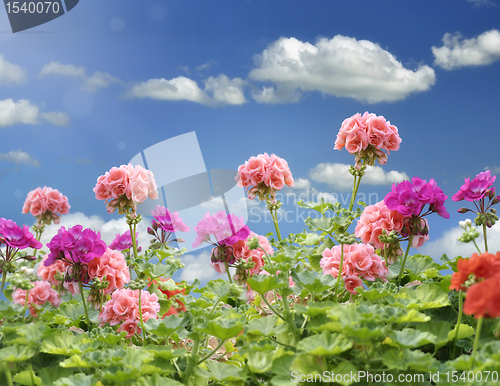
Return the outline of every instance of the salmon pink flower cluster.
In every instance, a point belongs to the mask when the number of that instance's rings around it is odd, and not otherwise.
[[[71,265],[64,261],[60,259],[57,260],[53,263],[47,266],[44,263],[48,256],[47,254],[41,262],[38,267],[37,274],[42,280],[47,281],[53,285],[58,285],[61,283],[56,278],[57,275],[61,275],[65,276],[68,269]]]
[[[95,258],[88,263],[88,274],[90,279],[98,278],[101,279],[105,278],[109,283],[108,287],[103,290],[104,294],[109,295],[116,289],[122,289],[126,283],[130,282],[130,273],[123,254],[117,251],[107,248],[106,252],[101,256]]]
[[[344,120],[337,136],[334,149],[340,150],[345,147],[348,152],[356,156],[356,168],[359,169],[362,160],[368,165],[373,166],[377,160],[380,164],[385,164],[390,151],[397,151],[402,140],[399,136],[397,127],[393,125],[382,116],[378,116],[372,113],[366,112],[362,115],[358,113]]]
[[[405,216],[424,216],[433,212],[437,212],[442,218],[449,219],[450,215],[446,210],[444,203],[448,197],[443,192],[437,185],[433,178],[428,182],[417,177],[413,177],[411,182],[405,180],[398,184],[394,183],[392,186],[391,192],[387,194],[384,200],[385,205],[391,210],[395,210]],[[428,213],[421,214],[426,204],[428,207]]]
[[[45,281],[37,281],[33,283],[35,288],[30,289],[28,295],[28,302],[30,313],[33,317],[37,315],[35,305],[43,306],[46,302],[50,302],[54,307],[58,307],[62,302],[57,292],[52,288],[50,283]],[[12,294],[13,301],[22,305],[23,306],[25,305],[26,297],[26,291],[19,288]]]
[[[473,254],[471,258],[459,260],[457,264],[457,270],[452,277],[450,289],[461,290],[465,290],[466,296],[463,312],[469,315],[473,315],[477,320],[481,317],[500,317],[500,252],[493,254],[486,252],[479,255],[477,253]],[[464,285],[470,278],[472,283],[470,286]]]
[[[294,181],[287,162],[273,153],[270,157],[266,152],[255,157],[253,156],[243,165],[239,166],[236,178],[237,182],[237,186],[247,188],[248,198],[253,200],[256,196],[262,201],[268,200],[272,204],[276,204],[276,192],[280,190],[286,185],[290,187],[294,185]]]
[[[353,245],[344,244],[344,258],[340,275],[344,280],[344,284],[347,290],[353,294],[356,294],[355,288],[362,286],[362,279],[373,281],[378,277],[385,282],[389,272],[384,261],[376,254],[374,249],[371,245],[354,243]],[[338,277],[339,273],[342,254],[341,247],[339,244],[331,249],[327,248],[323,251],[320,265],[323,270],[323,274],[330,274],[335,277]]]
[[[363,212],[355,228],[355,235],[360,238],[364,244],[372,243],[375,248],[380,249],[384,249],[384,244],[378,239],[384,229],[388,234],[392,231],[400,232],[403,227],[405,216],[395,210],[390,210],[385,204],[383,200],[374,205],[370,205],[364,208]]]
[[[37,218],[37,223],[50,225],[53,220],[55,224],[59,224],[60,220],[60,215],[67,214],[69,213],[70,206],[67,197],[63,195],[56,189],[44,186],[43,188],[38,187],[38,188],[29,192],[24,204],[22,211],[23,214],[30,213]]]
[[[48,257],[44,262],[45,267],[52,264],[59,259],[71,265],[78,264],[86,264],[95,258],[100,257],[106,252],[107,246],[101,239],[100,232],[95,232],[88,228],[84,229],[80,224],[66,230],[64,226],[60,228],[58,232],[47,245],[51,252]]]
[[[250,233],[246,240],[240,240],[232,245],[233,250],[233,254],[237,261],[242,260],[248,263],[253,262],[255,267],[249,269],[247,273],[247,277],[258,274],[262,269],[264,265],[264,261],[265,251],[269,256],[273,255],[274,251],[267,237],[251,232]],[[248,242],[256,236],[260,245],[264,250],[259,248],[255,249],[249,249]]]
[[[113,168],[98,178],[97,183],[93,190],[95,193],[95,197],[99,200],[105,200],[108,213],[112,213],[117,209],[119,214],[125,214],[132,210],[135,214],[138,203],[142,203],[149,197],[153,200],[158,198],[157,186],[152,172],[139,165],[134,166],[130,164]]]
[[[117,332],[124,331],[128,332],[126,338],[130,338],[135,334],[141,334],[141,330],[138,324],[140,320],[139,311],[139,291],[142,291],[141,296],[141,304],[143,321],[145,322],[151,318],[156,319],[157,314],[160,310],[160,305],[156,294],[151,294],[147,291],[127,289],[121,289],[113,292],[111,299],[104,304],[102,310],[99,314],[98,318],[102,326],[108,323],[112,326],[122,323]]]

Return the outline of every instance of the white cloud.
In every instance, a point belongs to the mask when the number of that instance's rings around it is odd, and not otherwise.
[[[208,62],[198,66],[196,66],[196,70],[200,71],[203,70],[208,69],[213,66],[217,64],[217,62],[212,60]]]
[[[112,76],[108,73],[102,73],[97,71],[91,76],[86,78],[84,84],[83,88],[88,91],[95,92],[102,88],[108,88],[111,84],[116,83],[121,83],[120,80]]]
[[[428,255],[437,260],[445,253],[452,261],[456,256],[469,257],[474,253],[477,253],[477,250],[472,242],[468,243],[463,243],[458,241],[458,237],[462,235],[463,229],[457,226],[445,232],[441,238],[432,241],[432,228],[430,231],[431,239],[421,247],[420,253]],[[495,253],[500,250],[500,222],[498,222],[491,228],[487,228],[488,249],[491,253]],[[481,251],[484,252],[484,239],[482,229],[482,227],[476,227],[480,234],[480,237],[476,239],[476,242]]]
[[[496,5],[495,3],[489,0],[467,0],[467,2],[474,4],[475,7],[488,6],[492,6]]]
[[[181,257],[181,261],[186,265],[182,270],[180,277],[181,282],[182,281],[192,282],[196,279],[205,282],[216,279],[220,278],[225,278],[226,276],[219,275],[210,265],[211,250],[209,251],[203,251],[197,255],[187,254]]]
[[[441,47],[432,46],[432,51],[435,57],[435,64],[447,70],[455,69],[466,66],[477,66],[488,65],[496,61],[500,60],[500,31],[493,29],[483,33],[477,37],[469,39],[465,39],[458,33],[452,34],[446,33],[442,39],[444,45]]]
[[[65,113],[59,112],[54,112],[40,113],[38,106],[33,104],[28,100],[22,99],[15,101],[10,98],[5,100],[0,100],[0,127],[14,126],[20,124],[28,124],[35,125],[40,123],[39,119],[43,119],[48,121],[53,124],[60,125],[65,125],[69,124],[69,118]]]
[[[290,188],[293,189],[309,189],[311,186],[311,184],[309,180],[305,178],[299,178],[294,180],[294,186]]]
[[[40,77],[42,78],[49,75],[55,75],[79,79],[83,82],[82,88],[90,92],[95,92],[102,88],[106,88],[115,83],[122,84],[123,82],[107,73],[96,71],[90,76],[86,76],[86,71],[85,67],[80,67],[70,64],[61,64],[58,62],[51,62],[43,67],[40,73]]]
[[[489,167],[485,167],[484,171],[490,170],[492,175],[496,174],[500,174],[500,166],[493,166]]]
[[[13,150],[5,154],[0,153],[0,161],[12,162],[18,165],[23,163],[30,164],[34,166],[39,167],[41,166],[39,160],[33,158],[26,152],[24,152],[20,150]]]
[[[101,239],[108,245],[112,243],[117,234],[123,233],[129,229],[125,218],[116,219],[105,222],[103,218],[99,216],[93,215],[89,217],[80,212],[63,215],[61,218],[60,224],[53,224],[46,227],[41,239],[41,241],[44,246],[43,250],[47,251],[49,250],[45,246],[57,233],[60,227],[63,226],[67,229],[77,225],[82,225],[84,229],[89,228],[95,231],[99,231],[101,235]],[[149,247],[149,240],[151,237],[147,233],[147,229],[148,225],[147,221],[141,221],[137,227],[139,233],[138,244],[144,250]]]
[[[435,82],[435,70],[423,64],[416,70],[407,69],[390,53],[371,41],[361,40],[340,35],[337,35],[330,40],[325,38],[318,40],[315,45],[292,38],[281,38],[267,47],[256,59],[257,67],[250,72],[249,79],[277,84],[277,88],[265,88],[259,93],[254,93],[254,97],[258,102],[277,103],[280,99],[295,100],[301,91],[316,91],[341,97],[348,97],[371,103],[400,100],[412,93],[428,90]]]
[[[78,67],[74,65],[70,64],[61,64],[57,62],[52,61],[52,62],[48,64],[43,67],[40,73],[40,77],[44,77],[48,75],[58,75],[67,77],[84,78],[86,72],[84,67]]]
[[[205,82],[205,91],[206,91],[212,94],[213,101],[218,104],[240,105],[246,103],[246,100],[243,91],[244,81],[240,78],[229,79],[226,75],[220,74],[217,78],[209,77]]]
[[[150,79],[145,82],[133,86],[129,93],[130,97],[141,98],[148,98],[160,100],[186,100],[203,104],[207,104],[209,99],[207,95],[201,90],[196,82],[183,76],[181,76],[168,80],[163,78],[157,79]]]
[[[352,189],[353,185],[353,177],[348,170],[350,165],[335,163],[321,163],[314,167],[309,173],[311,179],[317,182],[327,183],[337,190],[342,191],[348,191]],[[373,166],[366,169],[366,173],[362,180],[362,184],[375,185],[389,185],[393,183],[397,183],[410,178],[405,172],[392,171],[386,172],[379,166]]]
[[[69,117],[66,113],[60,112],[49,112],[45,113],[41,113],[40,116],[45,120],[55,125],[60,126],[68,126],[70,122],[70,118]]]
[[[13,126],[19,124],[38,124],[38,120],[39,110],[38,106],[31,104],[29,100],[22,99],[16,102],[10,98],[5,100],[0,101],[0,127]]]
[[[262,87],[262,89],[252,91],[252,96],[256,102],[261,103],[275,104],[290,103],[295,103],[299,101],[301,97],[301,93],[293,88],[287,87],[282,87],[284,86],[279,84],[277,88],[271,87]]]
[[[210,77],[205,81],[205,87],[203,91],[199,86],[197,82],[187,77],[181,76],[168,80],[163,78],[157,79],[150,79],[145,82],[134,85],[131,89],[128,95],[134,98],[148,98],[160,100],[178,101],[185,100],[212,106],[225,104],[238,105],[242,104],[246,102],[243,92],[244,81],[239,78],[230,79],[222,73],[216,77]]]
[[[26,71],[18,65],[11,63],[5,60],[1,54],[0,57],[0,85],[8,84],[13,83],[24,83],[27,79]]]

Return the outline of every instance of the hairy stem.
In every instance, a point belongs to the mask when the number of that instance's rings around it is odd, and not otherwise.
[[[29,293],[29,289],[26,290],[25,304],[23,310],[23,323],[26,323],[26,318],[25,313],[26,315],[26,310],[28,302]]]
[[[189,363],[184,374],[183,381],[184,384],[187,384],[195,366],[197,363],[198,352],[199,348],[200,339],[197,335],[194,340],[193,349],[192,347],[191,355],[189,358]]]
[[[486,230],[486,224],[483,224],[483,232],[485,248],[485,252],[488,252],[487,235]]]
[[[335,294],[334,299],[337,304],[338,302],[338,291],[340,280],[341,275],[343,266],[344,252],[344,244],[341,244],[341,259],[338,273],[337,278],[337,280],[335,288]]]
[[[142,289],[139,289],[139,296],[138,300],[139,304],[139,312],[141,327],[143,335],[144,345],[148,344],[147,343],[147,339],[146,332],[144,327],[142,310],[141,301],[141,299]]]
[[[462,306],[463,300],[463,292],[461,289],[459,292],[459,310],[455,336],[454,341],[453,354],[453,358],[457,357],[456,356],[457,340],[458,342],[459,328],[460,326],[463,313],[463,304]]]
[[[481,330],[483,319],[483,317],[480,317],[477,323],[476,332],[473,347],[472,355],[476,355],[475,354],[477,351]]]
[[[224,263],[227,275],[230,283],[232,284],[232,280],[229,269],[227,261],[224,262]]]
[[[277,219],[277,212],[275,209],[274,212],[270,209],[271,214],[275,228],[279,242],[281,242],[282,238],[281,237],[279,226]]]
[[[222,345],[223,345],[224,341],[221,340],[219,345],[207,355],[197,362],[197,366],[198,365],[202,363],[206,360],[208,359],[217,352]]]
[[[475,241],[476,240],[472,240],[475,246],[478,251],[479,254],[481,254],[481,252],[478,246]]]
[[[82,282],[80,281],[78,281],[79,285],[79,288],[83,304],[87,322],[88,328],[88,329],[89,334],[92,328],[89,316],[84,294]]]
[[[408,241],[408,245],[405,254],[402,264],[400,272],[398,276],[398,281],[397,279],[398,286],[399,286],[401,282],[402,274],[403,274],[405,265],[409,252],[413,238],[413,234],[411,234],[409,239]]]

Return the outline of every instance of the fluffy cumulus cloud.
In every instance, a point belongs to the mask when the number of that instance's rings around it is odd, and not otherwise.
[[[182,281],[192,282],[197,279],[201,282],[207,282],[211,280],[217,279],[221,276],[222,279],[226,277],[218,274],[210,265],[211,259],[211,250],[206,250],[196,255],[187,254],[181,257],[181,260],[185,265],[181,272],[180,279]]]
[[[249,78],[255,81],[271,83],[275,86],[265,87],[252,95],[257,102],[271,103],[292,102],[299,100],[301,91],[319,91],[325,94],[351,98],[370,103],[386,101],[392,102],[403,99],[412,93],[428,90],[435,82],[435,74],[433,69],[424,64],[415,70],[407,69],[390,53],[371,41],[357,39],[336,34],[332,39],[321,38],[314,44],[303,42],[295,38],[281,38],[268,46],[255,60],[257,65],[249,74]]]
[[[326,192],[322,192],[313,187],[309,179],[305,178],[299,178],[294,180],[295,186],[288,188],[284,191],[284,196],[280,191],[276,197],[286,204],[295,204],[300,201],[306,202],[320,202],[322,198],[324,201],[334,203],[338,202],[338,197],[334,194]]]
[[[29,100],[23,99],[16,101],[10,98],[5,100],[0,100],[0,127],[14,126],[20,124],[27,124],[34,125],[39,124],[42,119],[56,125],[63,126],[69,124],[69,118],[65,113],[59,112],[51,112],[41,113],[38,106],[33,104]]]
[[[437,260],[445,253],[448,257],[453,260],[456,256],[469,257],[474,253],[477,253],[477,250],[472,242],[470,243],[463,243],[458,241],[458,237],[462,235],[463,231],[461,227],[457,226],[443,233],[442,237],[433,240],[432,235],[432,229],[430,229],[431,238],[421,249],[420,253],[428,255]],[[494,254],[498,251],[500,251],[500,222],[498,222],[491,228],[487,228],[488,246],[488,250]],[[482,252],[484,250],[482,227],[476,227],[480,234],[480,237],[475,241]]]
[[[479,66],[488,65],[496,61],[500,60],[500,31],[493,29],[483,33],[477,37],[466,39],[459,33],[452,34],[447,32],[442,39],[443,43],[442,47],[433,46],[432,51],[435,57],[435,65],[439,66],[447,70],[451,70],[467,66]]]
[[[348,170],[350,165],[335,163],[321,163],[314,167],[309,173],[310,176],[313,181],[329,184],[333,189],[340,191],[348,191],[352,189],[353,177]],[[386,172],[379,166],[375,166],[367,168],[366,173],[362,180],[363,184],[374,185],[389,185],[393,183],[398,183],[404,180],[408,180],[409,176],[405,172],[392,171]]]
[[[27,79],[26,71],[18,65],[11,63],[4,59],[4,57],[0,54],[0,85],[12,84],[25,82]]]
[[[30,154],[26,152],[19,150],[13,150],[5,154],[0,153],[0,161],[14,163],[18,165],[23,164],[29,164],[37,167],[41,167],[39,160],[32,158]]]
[[[123,82],[107,73],[96,71],[90,76],[87,76],[85,67],[77,66],[70,64],[62,64],[53,61],[43,67],[40,73],[41,78],[48,76],[60,76],[78,79],[82,82],[82,88],[90,92],[95,92],[102,88],[106,88],[115,83],[122,84]]]
[[[133,98],[148,98],[160,100],[179,101],[184,100],[199,103],[206,105],[240,105],[246,102],[243,92],[244,81],[239,78],[230,79],[222,73],[216,77],[209,77],[205,82],[205,87],[202,91],[197,82],[187,77],[181,76],[168,80],[163,78],[157,79],[150,79],[145,82],[134,85],[129,92],[129,96]]]

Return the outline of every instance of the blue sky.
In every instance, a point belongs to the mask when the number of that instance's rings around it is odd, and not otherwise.
[[[500,174],[500,160],[498,154],[499,126],[497,116],[500,85],[500,2],[491,0],[462,0],[405,2],[383,1],[298,1],[294,0],[154,1],[82,0],[71,12],[49,23],[12,35],[6,12],[0,10],[0,198],[2,203],[0,216],[31,225],[34,219],[20,212],[28,191],[45,185],[58,189],[67,196],[72,207],[65,226],[78,221],[99,228],[108,239],[124,227],[123,219],[107,213],[103,202],[96,200],[92,191],[98,177],[114,166],[126,163],[138,152],[168,138],[196,130],[207,168],[235,169],[251,156],[268,151],[286,159],[299,186],[287,193],[321,193],[328,198],[348,193],[351,175],[345,176],[346,166],[355,160],[348,152],[332,150],[341,121],[357,112],[367,111],[384,116],[398,127],[403,142],[398,152],[392,152],[386,165],[363,180],[360,192],[382,200],[393,182],[409,177],[434,178],[448,196],[447,207],[452,216],[448,221],[435,215],[430,218],[431,240],[422,250],[438,258],[447,244],[451,254],[470,251],[456,244],[457,222],[465,217],[455,212],[461,206],[450,199],[466,178],[489,168]],[[248,225],[259,234],[272,231],[272,224],[257,220],[255,208]],[[281,224],[285,232],[301,232],[303,225],[295,221]],[[208,256],[190,255],[189,261],[202,267]],[[297,213],[291,204],[283,208]]]

